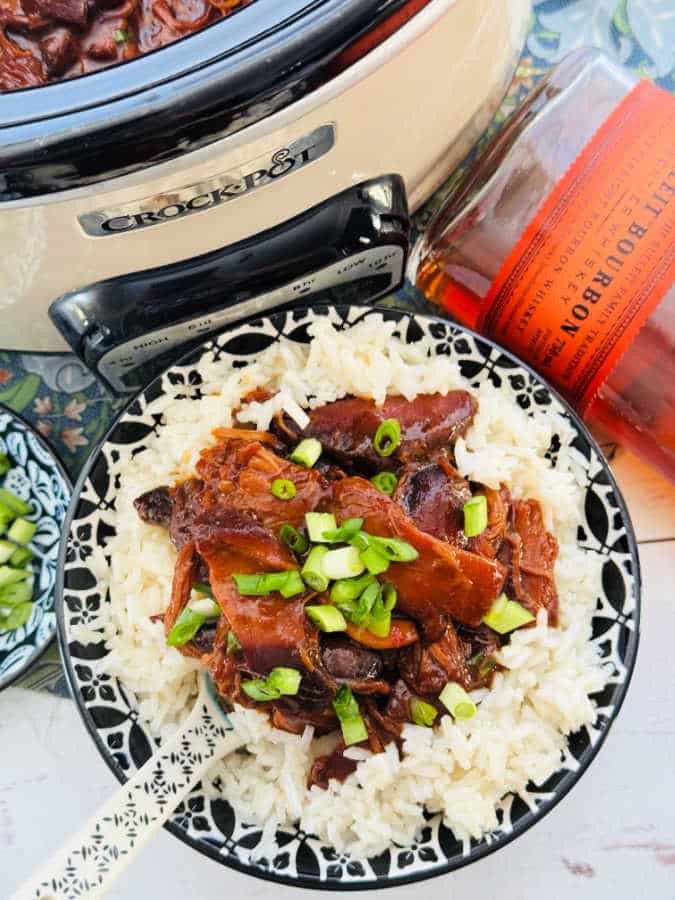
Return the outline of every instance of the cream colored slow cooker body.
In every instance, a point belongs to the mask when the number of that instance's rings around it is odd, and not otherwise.
[[[505,92],[521,47],[530,11],[530,0],[434,0],[386,42],[330,82],[283,111],[206,148],[136,174],[48,198],[3,204],[0,210],[0,309],[2,316],[0,347],[7,349],[57,351],[66,347],[47,315],[50,303],[64,293],[102,279],[172,263],[215,250],[276,225],[355,184],[385,174],[400,174],[404,180],[411,209],[417,208],[444,179],[485,128]],[[224,173],[250,171],[250,164],[302,139],[324,125],[334,126],[335,145],[321,157],[293,173],[226,203],[150,227],[97,236],[87,235],[79,219],[101,209],[142,208],[145,198],[181,196],[189,187]]]

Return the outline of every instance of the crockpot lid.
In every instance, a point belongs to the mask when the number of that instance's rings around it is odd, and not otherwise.
[[[198,32],[135,59],[62,82],[0,94],[0,200],[11,200],[79,187],[140,169],[195,149],[234,132],[281,109],[327,79],[330,62],[356,38],[397,9],[410,4],[410,0],[254,0],[248,6]]]

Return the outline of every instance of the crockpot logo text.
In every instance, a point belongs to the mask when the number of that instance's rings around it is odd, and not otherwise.
[[[312,159],[313,146],[304,149],[296,156],[291,156],[287,148],[279,150],[272,156],[270,166],[244,175],[241,180],[205,193],[201,193],[186,200],[177,200],[157,209],[142,211],[134,214],[114,217],[101,223],[101,228],[107,232],[117,232],[146,227],[171,219],[175,219],[200,210],[213,207],[238,197],[289,173],[295,168],[301,167]]]
[[[255,160],[236,172],[226,173],[176,191],[144,199],[134,204],[85,214],[78,219],[84,230],[90,235],[101,236],[133,231],[170,221],[227,203],[299,170],[327,153],[334,144],[334,129],[331,124],[318,129],[287,147],[279,149],[266,159]]]

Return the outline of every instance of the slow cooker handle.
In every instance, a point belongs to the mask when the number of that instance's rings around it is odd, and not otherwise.
[[[395,289],[402,281],[408,249],[409,223],[405,191],[401,178],[391,174],[346,190],[279,226],[225,248],[169,266],[123,275],[72,291],[53,302],[48,313],[58,329],[82,361],[101,378],[115,395],[133,394],[190,347],[237,320],[277,307],[313,302],[367,303]]]

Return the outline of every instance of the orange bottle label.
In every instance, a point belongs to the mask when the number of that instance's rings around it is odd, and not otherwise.
[[[498,274],[483,303],[477,330],[505,345],[543,374],[585,413],[608,375],[675,280],[675,97],[644,80],[622,102],[594,136],[541,207]]]

